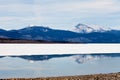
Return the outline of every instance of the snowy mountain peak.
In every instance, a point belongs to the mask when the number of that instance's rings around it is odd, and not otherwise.
[[[80,24],[76,25],[74,30],[72,31],[79,33],[85,33],[98,32],[104,32],[108,30],[112,30],[110,28],[106,28],[101,26],[93,25],[87,25],[83,24]]]
[[[79,24],[75,26],[75,32],[82,33],[89,33],[94,31],[94,29],[86,25],[82,24]]]
[[[29,26],[27,27],[26,27],[22,29],[19,30],[22,31],[27,31],[25,32],[32,31],[37,32],[41,31],[46,32],[52,29],[48,28],[50,27],[38,26]]]

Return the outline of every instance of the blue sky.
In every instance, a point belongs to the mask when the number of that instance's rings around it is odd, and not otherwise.
[[[90,24],[103,26],[108,27],[116,28],[120,28],[120,1],[118,0],[0,0],[0,28],[7,29],[17,29],[25,27],[29,25],[35,25],[48,26],[52,28],[63,29],[71,29],[79,23]]]

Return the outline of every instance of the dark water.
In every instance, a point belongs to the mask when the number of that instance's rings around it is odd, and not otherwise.
[[[74,55],[70,54],[72,55],[40,55],[22,56],[11,56],[7,57],[3,56],[0,57],[0,78],[20,78],[18,77],[27,78],[41,77],[56,76],[64,76],[77,75],[92,74],[101,73],[105,73],[120,72],[120,54],[100,54],[82,55]]]

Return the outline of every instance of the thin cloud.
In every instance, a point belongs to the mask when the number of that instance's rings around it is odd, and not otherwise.
[[[7,5],[0,5],[0,11],[3,12],[17,12],[15,13],[24,12],[33,12],[34,10],[34,6],[25,4],[9,4]]]
[[[76,23],[81,21],[81,22],[94,24],[94,23],[99,25],[100,24],[104,25],[107,24],[111,24],[112,21],[114,25],[119,24],[119,20],[120,14],[119,16],[120,10],[120,1],[118,0],[33,0],[29,2],[30,1],[20,0],[11,0],[11,2],[8,0],[5,2],[7,3],[0,1],[1,5],[0,6],[0,25],[4,25],[10,28],[9,26],[19,25],[20,27],[20,24],[28,25],[30,24],[41,25],[46,25],[51,26],[51,25],[56,27],[57,25],[60,29],[61,26],[65,28],[69,27],[67,26],[73,27],[73,24],[78,24]],[[3,3],[5,4],[2,4]]]
[[[45,6],[36,5],[36,8],[38,8],[38,10],[42,10],[44,12],[42,13],[57,12],[70,12],[75,13],[75,12],[79,13],[83,13],[87,12],[88,14],[92,12],[95,13],[104,13],[115,12],[120,11],[120,5],[119,7],[120,3],[117,3],[116,5],[116,1],[110,0],[95,0],[91,1],[87,1],[81,2],[82,1],[77,2],[79,1],[75,2],[76,1],[70,2],[59,3],[53,4],[48,5],[50,4],[43,5]]]

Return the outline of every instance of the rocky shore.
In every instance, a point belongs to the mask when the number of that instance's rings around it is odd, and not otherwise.
[[[120,80],[120,72],[118,73],[113,73],[105,74],[101,74],[87,75],[74,76],[70,76],[58,77],[54,77],[40,78],[18,78],[4,79],[0,79],[1,80]]]

